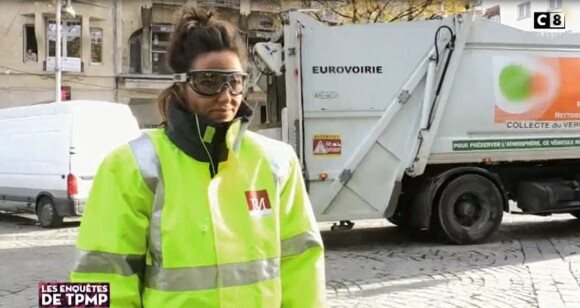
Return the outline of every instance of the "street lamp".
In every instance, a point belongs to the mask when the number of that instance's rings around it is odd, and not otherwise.
[[[56,22],[55,63],[55,78],[56,82],[55,87],[55,98],[56,102],[61,102],[62,98],[62,67],[61,46],[62,42],[61,33],[62,26],[61,25],[61,12],[63,11],[67,14],[75,18],[76,14],[75,11],[71,5],[71,0],[67,0],[67,1],[65,6],[63,10],[61,0],[56,0]]]

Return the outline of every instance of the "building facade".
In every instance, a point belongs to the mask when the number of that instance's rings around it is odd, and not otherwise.
[[[559,32],[580,32],[580,2],[571,0],[554,0],[502,1],[500,0],[490,1],[483,0],[479,2],[477,7],[485,17],[509,26],[526,31],[541,31],[548,32],[552,31]],[[561,30],[545,30],[547,29],[538,30],[534,29],[534,12],[563,12],[565,17],[565,29]]]
[[[34,104],[54,100],[56,94],[54,72],[56,38],[55,7],[48,1],[38,1],[16,0],[16,1],[0,1],[0,31],[2,35],[0,47],[0,107],[5,107]],[[115,76],[121,66],[117,62],[115,50],[120,50],[113,39],[115,28],[111,22],[120,9],[114,0],[92,1],[85,0],[81,3],[75,3],[76,16],[62,15],[62,53],[63,73],[62,84],[69,92],[73,98],[114,100],[115,96]]]
[[[161,120],[152,115],[158,115],[155,100],[159,92],[171,84],[170,70],[165,65],[165,50],[168,44],[176,11],[183,5],[184,1],[171,1],[167,0],[159,1],[151,0],[149,1],[123,1],[122,6],[123,15],[121,25],[124,48],[121,52],[123,66],[117,80],[119,94],[118,100],[131,106],[134,112],[142,121],[143,126],[153,126]],[[222,17],[235,24],[245,35],[248,45],[268,39],[275,29],[275,19],[274,14],[280,10],[280,2],[265,0],[261,1],[255,0],[212,0],[200,1],[187,1],[187,3],[215,9]],[[255,92],[247,99],[257,106],[258,113],[266,103],[265,92]],[[257,115],[253,120],[258,120],[261,115]]]
[[[75,16],[62,13],[62,85],[72,99],[93,99],[118,101],[129,105],[143,127],[152,127],[161,123],[155,100],[160,91],[171,84],[172,74],[165,64],[165,52],[176,13],[185,3],[213,8],[223,17],[237,25],[248,43],[248,49],[254,43],[269,39],[277,27],[277,13],[284,9],[280,1],[266,0],[155,0],[134,1],[109,0],[72,0]],[[55,37],[55,7],[52,0],[16,0],[12,1],[0,1],[0,31],[3,35],[0,49],[0,108],[43,103],[53,101],[56,94],[54,73]],[[247,99],[257,105],[258,114],[254,119],[260,122],[259,112],[265,104],[266,94],[257,90]]]

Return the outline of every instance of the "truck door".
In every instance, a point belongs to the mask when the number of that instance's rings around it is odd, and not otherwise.
[[[328,27],[301,13],[297,12],[290,15],[290,30],[298,33],[295,44],[285,45],[286,55],[290,52],[295,55],[286,59],[287,96],[290,119],[295,119],[301,147],[299,150],[306,172],[310,195],[318,221],[329,221],[380,218],[385,216],[389,204],[398,199],[402,176],[414,155],[414,145],[417,139],[426,69],[426,57],[433,46],[433,38],[440,21],[417,22],[410,26],[406,23],[399,23],[342,27]],[[285,38],[294,37],[292,31]]]

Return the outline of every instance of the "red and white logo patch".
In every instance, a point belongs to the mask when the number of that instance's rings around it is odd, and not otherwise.
[[[245,194],[249,212],[251,217],[255,219],[264,217],[269,216],[272,214],[271,206],[267,190],[260,190],[258,191],[246,191]]]

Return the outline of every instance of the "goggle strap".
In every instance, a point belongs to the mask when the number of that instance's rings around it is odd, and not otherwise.
[[[173,74],[173,81],[176,82],[186,82],[188,79],[188,74],[186,73],[180,73],[176,74]]]

